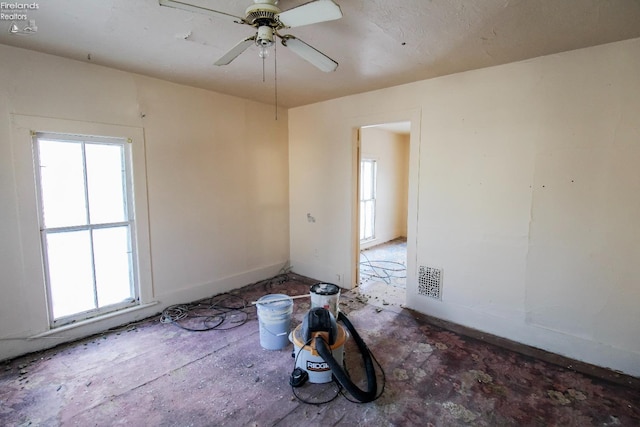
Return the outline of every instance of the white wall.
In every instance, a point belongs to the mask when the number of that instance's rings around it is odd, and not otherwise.
[[[354,285],[353,231],[354,127],[376,122],[411,119],[407,304],[418,311],[597,365],[640,376],[640,263],[640,196],[640,40],[636,39],[404,85],[289,110],[291,259],[298,272],[330,281],[337,272],[349,272],[345,288]],[[441,302],[418,294],[416,276],[419,265],[443,268],[443,296]],[[305,212],[316,213],[316,223],[305,221]],[[411,118],[417,110],[420,119]]]
[[[389,241],[399,237],[406,237],[407,225],[408,160],[409,154],[409,136],[373,127],[361,128],[361,159],[376,159],[377,171],[377,178],[375,224],[375,238],[366,242],[361,243],[360,248],[363,249]]]
[[[193,301],[275,275],[288,259],[288,182],[287,111],[281,111],[277,122],[271,106],[84,63],[0,45],[0,299],[0,359],[36,350],[156,313],[169,304]],[[105,126],[128,128],[145,136],[141,160],[146,167],[146,193],[135,196],[148,203],[148,231],[147,246],[151,300],[157,302],[155,306],[103,321],[61,331],[42,339],[24,340],[47,331],[49,322],[43,316],[44,298],[36,215],[28,206],[34,207],[34,189],[29,187],[24,171],[32,167],[29,140],[12,131],[17,120],[28,122],[31,116],[36,124],[44,119],[59,123],[76,122],[88,128]]]

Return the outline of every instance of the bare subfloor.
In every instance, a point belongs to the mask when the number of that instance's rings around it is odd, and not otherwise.
[[[405,237],[400,237],[360,251],[359,267],[360,285],[366,285],[374,282],[378,282],[398,288],[398,292],[403,291],[406,287],[407,241]]]
[[[355,426],[468,426],[571,426],[640,425],[640,391],[634,378],[621,386],[447,330],[426,317],[393,304],[371,304],[368,296],[355,292],[342,292],[340,307],[360,333],[385,372],[378,371],[379,399],[365,404],[351,402],[348,395],[339,395],[329,403],[314,405],[297,400],[288,382],[294,363],[291,344],[277,351],[262,349],[255,306],[248,304],[266,294],[307,295],[313,281],[292,274],[245,287],[232,293],[241,298],[219,297],[200,302],[198,306],[215,305],[221,314],[201,319],[204,323],[183,323],[190,328],[220,327],[203,333],[188,331],[170,323],[160,323],[160,316],[80,341],[5,362],[0,373],[0,426],[48,426],[67,425],[90,426],[130,425],[139,426]],[[305,400],[320,401],[335,395],[336,385],[307,384],[297,391]],[[361,362],[352,338],[345,345],[347,369],[354,378],[361,378]],[[309,298],[295,299],[293,325],[298,325],[309,308]]]

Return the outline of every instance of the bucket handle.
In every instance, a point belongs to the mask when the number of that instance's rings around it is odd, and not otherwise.
[[[256,305],[261,304],[261,305],[268,304],[276,302],[287,301],[291,299],[296,299],[301,298],[310,297],[309,293],[308,295],[288,296],[285,298],[273,299],[265,301],[252,301],[251,303],[252,305]]]
[[[269,328],[268,329],[264,323],[263,322],[262,327],[263,329],[270,334],[276,337],[283,336],[283,335],[287,335],[290,333],[288,332],[284,332],[276,334],[270,331]]]

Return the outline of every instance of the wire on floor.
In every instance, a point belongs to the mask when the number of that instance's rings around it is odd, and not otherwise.
[[[202,332],[214,330],[226,330],[238,327],[246,323],[248,316],[247,310],[248,306],[247,301],[236,295],[226,293],[222,293],[214,296],[208,299],[193,303],[174,305],[166,308],[162,313],[160,319],[160,323],[170,323],[188,331],[197,332]]]
[[[161,323],[173,324],[185,330],[195,332],[204,332],[214,330],[225,330],[238,327],[246,323],[249,317],[249,312],[253,312],[256,308],[250,305],[243,297],[229,293],[222,293],[194,303],[178,304],[167,307],[162,313],[160,319]],[[279,285],[293,280],[291,273],[291,268],[287,262],[275,277],[256,282],[247,286],[263,286],[268,293],[275,285]]]
[[[359,254],[364,257],[365,261],[360,261],[360,275],[363,280],[375,279],[379,279],[383,281],[387,284],[392,284],[393,279],[406,279],[406,266],[400,262],[384,260],[370,260],[363,251]]]

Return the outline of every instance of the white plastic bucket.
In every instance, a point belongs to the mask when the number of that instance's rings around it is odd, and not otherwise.
[[[340,292],[340,288],[336,285],[328,283],[317,283],[311,287],[310,291],[311,301],[311,308],[321,307],[330,311],[336,320],[338,317],[338,307]]]
[[[285,347],[289,343],[288,336],[290,331],[293,308],[293,302],[291,298],[284,294],[271,294],[261,297],[256,304],[259,323],[260,341],[261,346],[268,350],[279,350]]]

